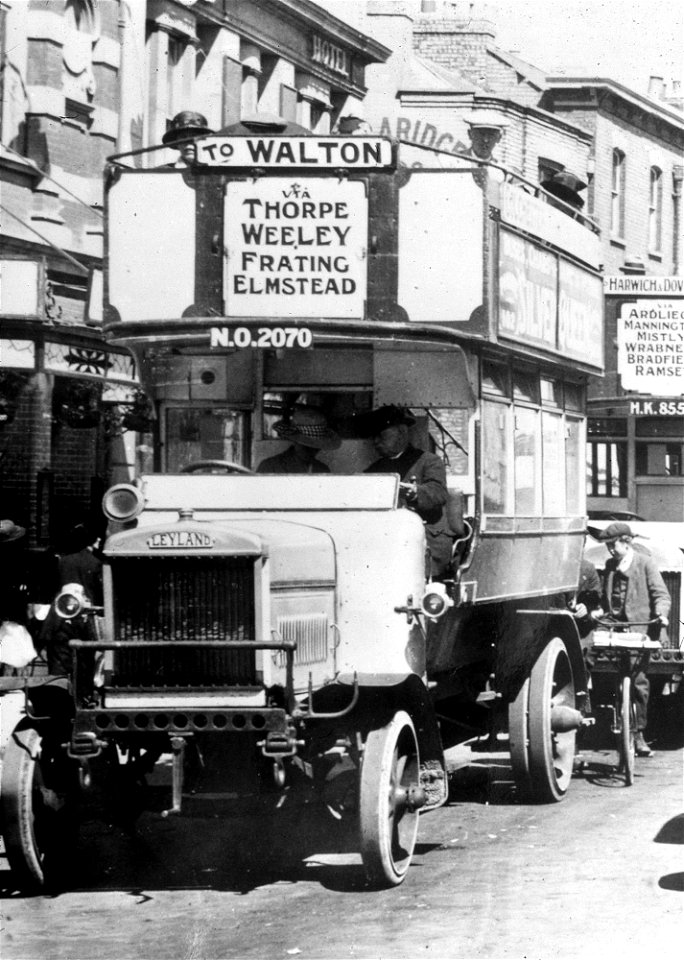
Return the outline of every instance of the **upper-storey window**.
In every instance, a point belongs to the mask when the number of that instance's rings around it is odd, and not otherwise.
[[[663,178],[662,171],[654,165],[650,170],[648,228],[648,247],[650,252],[660,252],[662,241],[662,212],[663,190]]]
[[[615,237],[624,238],[625,181],[626,169],[626,161],[625,154],[619,149],[613,150],[612,165],[611,221],[611,234]]]

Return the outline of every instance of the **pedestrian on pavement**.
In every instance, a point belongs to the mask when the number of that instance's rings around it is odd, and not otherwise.
[[[317,458],[320,451],[337,449],[341,444],[341,438],[330,426],[324,413],[318,408],[298,404],[289,416],[277,421],[272,428],[280,438],[292,441],[290,447],[281,453],[266,459],[258,465],[256,473],[279,474],[312,474],[331,473],[330,468]]]
[[[380,457],[365,469],[365,473],[394,473],[400,476],[400,504],[418,514],[424,522],[429,553],[432,579],[438,579],[448,574],[451,562],[454,536],[448,521],[446,508],[449,498],[444,461],[438,456],[413,446],[410,441],[410,427],[417,421],[409,411],[394,405],[387,405],[372,411],[364,421]]]
[[[605,567],[602,602],[609,618],[617,622],[645,623],[651,620],[658,621],[648,626],[647,633],[651,639],[658,640],[663,629],[668,626],[671,598],[653,557],[633,547],[634,534],[629,524],[616,521],[597,533],[597,539],[606,545],[610,555]],[[640,671],[634,679],[634,696],[636,711],[636,754],[647,758],[653,754],[643,735],[646,728],[650,685],[646,672]]]

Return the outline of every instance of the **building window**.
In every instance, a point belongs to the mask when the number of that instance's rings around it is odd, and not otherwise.
[[[656,166],[650,168],[649,201],[648,226],[648,249],[652,252],[660,252],[662,239],[662,214],[663,182],[662,171]]]
[[[636,474],[642,476],[679,477],[683,476],[683,459],[684,445],[680,442],[662,442],[658,443],[637,443],[635,452],[636,456],[635,464]]]
[[[594,497],[608,497],[623,498],[627,496],[627,444],[623,442],[590,440],[588,444],[587,475],[587,495]]]
[[[620,238],[624,237],[624,214],[626,161],[625,154],[616,148],[613,152],[612,163],[611,222],[611,235]]]

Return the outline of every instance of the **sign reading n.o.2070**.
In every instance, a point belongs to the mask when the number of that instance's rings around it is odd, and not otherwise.
[[[230,317],[364,318],[367,282],[368,202],[364,182],[291,176],[232,181],[227,183],[225,201],[225,270],[224,274],[225,316]]]

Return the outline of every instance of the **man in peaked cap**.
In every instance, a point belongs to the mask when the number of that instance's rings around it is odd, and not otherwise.
[[[337,449],[341,443],[341,438],[329,425],[324,413],[317,408],[301,405],[295,407],[291,415],[276,422],[273,428],[279,437],[291,441],[291,446],[283,452],[261,462],[257,468],[257,473],[285,474],[298,473],[330,473],[330,467],[316,458],[319,451]]]
[[[439,456],[411,446],[408,429],[415,423],[415,417],[407,411],[394,405],[387,405],[375,410],[364,419],[365,432],[372,437],[380,458],[366,468],[365,473],[394,473],[400,475],[400,501],[402,505],[416,512],[424,522],[431,563],[431,574],[433,578],[443,577],[449,571],[453,542],[453,536],[446,517],[446,506],[448,499],[445,465]]]
[[[606,546],[610,554],[605,566],[603,608],[607,610],[610,618],[618,622],[642,623],[654,619],[659,622],[648,627],[648,633],[651,639],[658,639],[662,629],[668,626],[671,598],[653,557],[634,549],[632,543],[634,535],[629,523],[613,522],[597,533],[596,538]],[[650,683],[645,672],[641,671],[634,677],[634,696],[636,711],[636,752],[638,756],[651,756],[652,752],[645,740],[644,733],[647,723],[647,712],[650,689]]]
[[[182,111],[172,118],[170,126],[162,138],[163,144],[179,151],[179,159],[171,166],[182,167],[189,166],[196,162],[197,157],[196,144],[187,138],[205,136],[214,132],[208,126],[206,118],[202,114],[192,111]],[[187,141],[182,144],[178,141]]]

